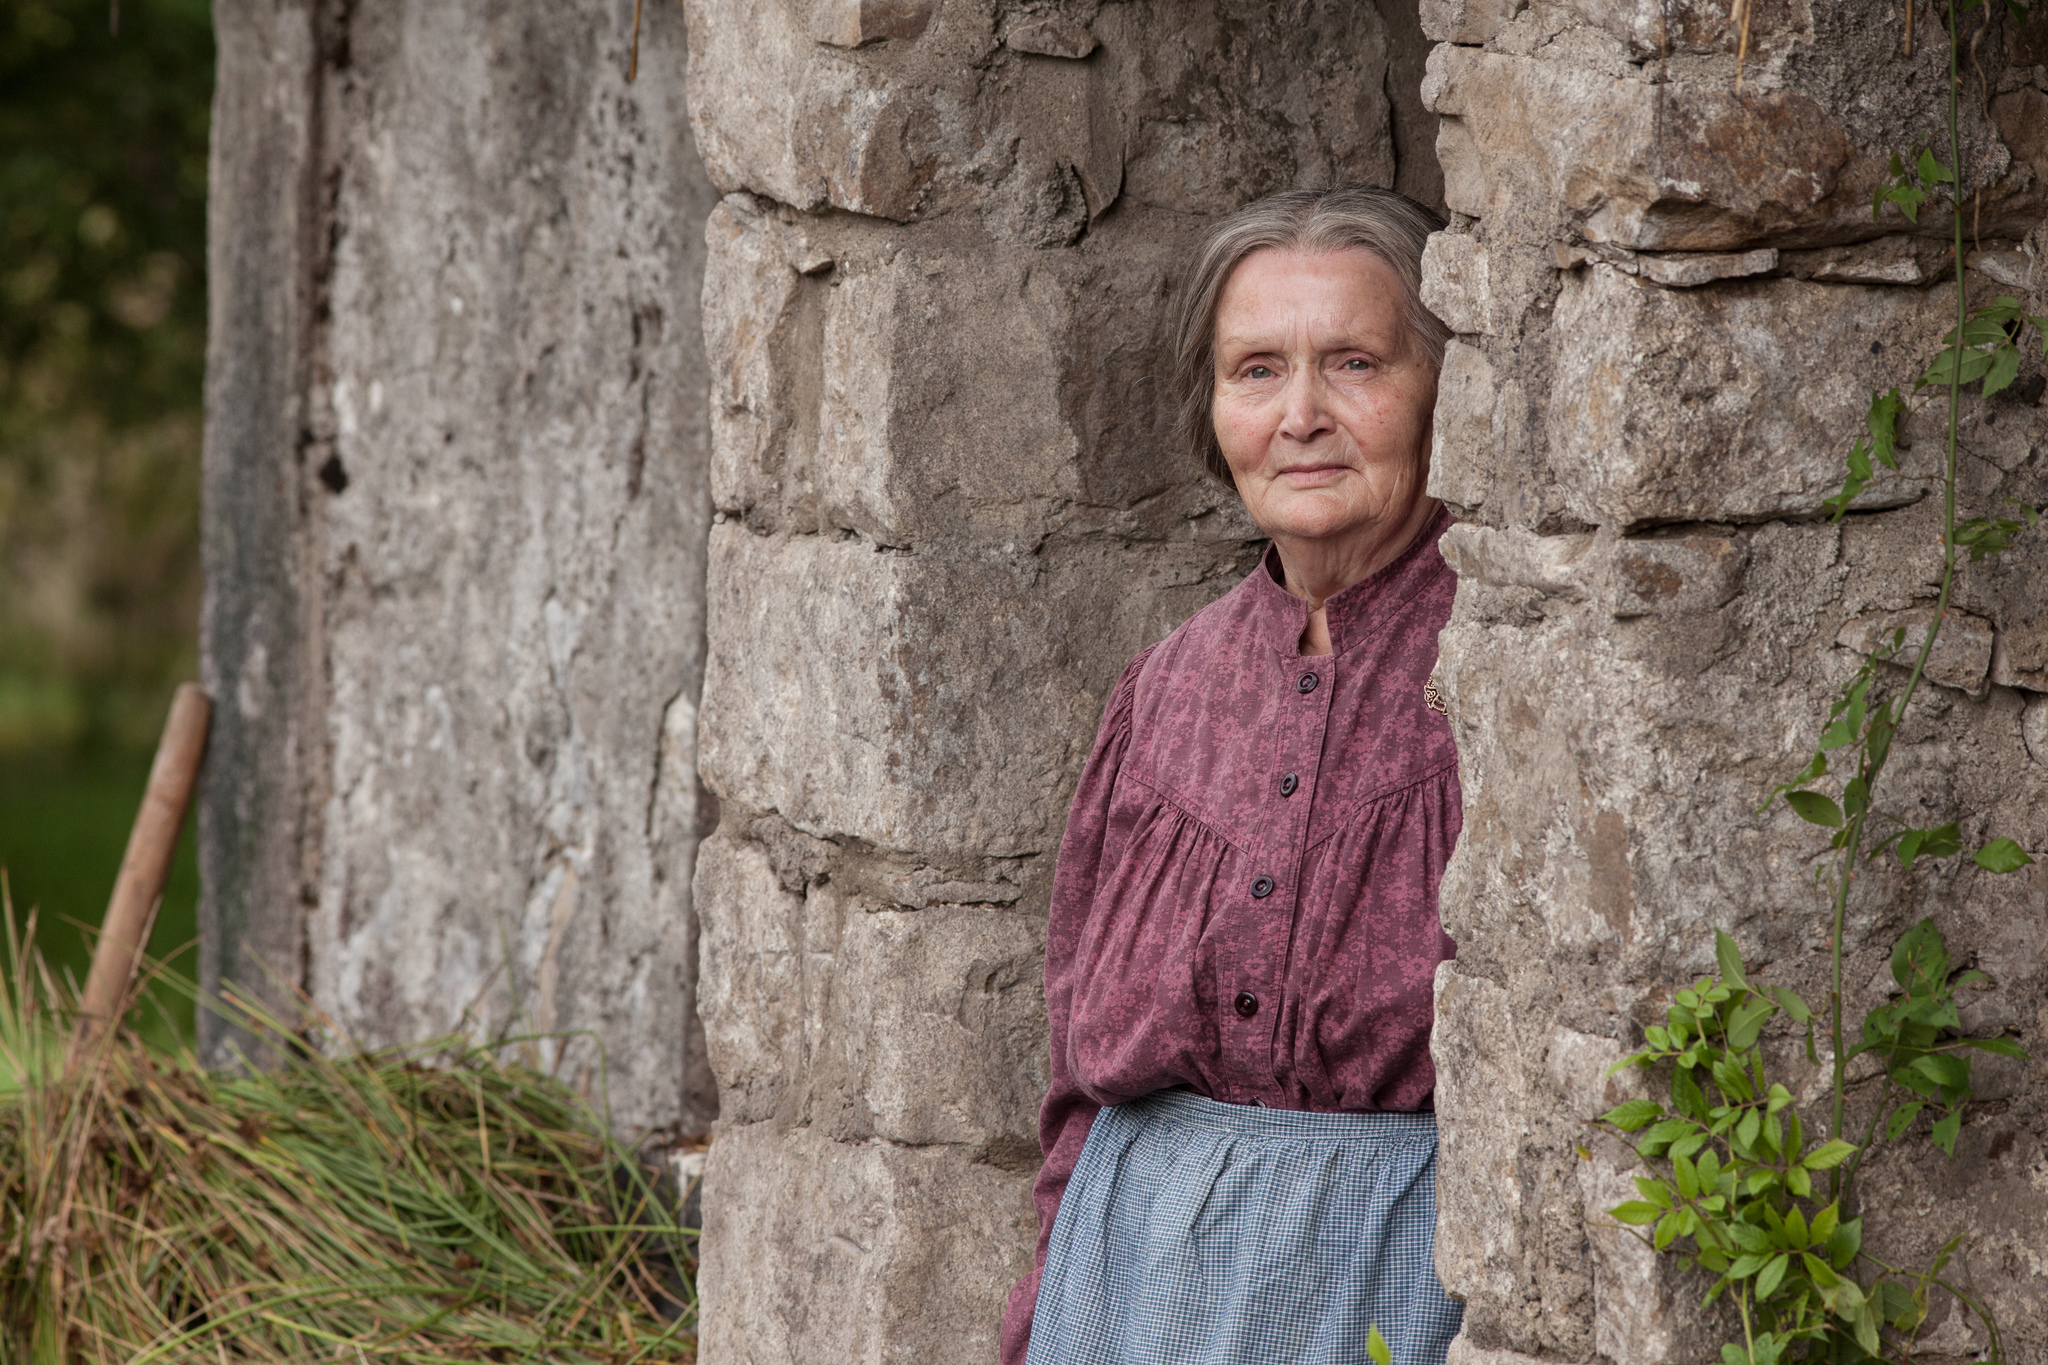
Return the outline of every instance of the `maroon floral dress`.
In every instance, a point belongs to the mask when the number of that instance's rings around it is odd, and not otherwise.
[[[1034,1190],[1042,1222],[1036,1270],[1012,1290],[1002,1332],[1004,1365],[1023,1361],[1050,1229],[1098,1109],[1176,1087],[1227,1103],[1320,1112],[1429,1110],[1435,1077],[1429,1050],[1434,970],[1456,951],[1436,911],[1439,881],[1460,829],[1460,792],[1450,726],[1425,695],[1456,584],[1436,545],[1451,520],[1442,512],[1397,560],[1326,601],[1331,655],[1298,654],[1309,606],[1282,588],[1275,551],[1238,586],[1128,664],[1112,695],[1069,813],[1052,896],[1046,956],[1051,1081],[1039,1124],[1045,1160]]]

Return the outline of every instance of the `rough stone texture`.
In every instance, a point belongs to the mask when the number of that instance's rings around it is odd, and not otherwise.
[[[299,448],[309,400],[319,213],[318,108],[311,77],[320,40],[313,6],[260,0],[224,0],[215,10],[217,65],[209,203],[209,327],[203,472],[205,601],[202,618],[202,683],[216,702],[196,808],[202,882],[200,982],[210,992],[231,980],[275,1006],[286,1007],[304,955],[303,904],[313,899],[319,783],[324,760],[317,683],[320,655],[303,487],[311,476]],[[201,1046],[215,1059],[232,1043],[212,1016],[200,1011]]]
[[[799,1361],[988,1361],[1006,1291],[1030,1263],[1037,1107],[1045,1084],[1041,965],[1044,907],[1068,794],[1120,665],[1234,582],[1249,562],[1251,530],[1236,502],[1173,452],[1163,399],[1169,303],[1190,246],[1210,217],[1268,191],[1345,176],[1433,193],[1433,120],[1418,104],[1424,46],[1414,13],[1334,3],[1009,6],[938,0],[913,38],[819,42],[814,16],[847,8],[692,3],[691,117],[723,200],[709,222],[704,312],[712,379],[713,493],[702,768],[723,812],[696,875],[703,931],[701,1012],[723,1107],[706,1182],[703,1359],[710,1365]]]
[[[697,302],[702,224],[714,201],[690,144],[681,94],[686,45],[679,13],[651,6],[641,28],[638,83],[624,81],[632,7],[585,4],[530,10],[483,5],[244,6],[223,8],[214,273],[218,318],[211,358],[207,679],[225,705],[202,811],[210,939],[219,975],[256,982],[259,955],[363,1042],[533,1029],[589,1032],[543,1057],[594,1093],[602,1045],[612,1114],[624,1126],[702,1130],[716,1109],[694,1021],[695,925],[689,892],[699,820],[694,717],[703,653],[702,561],[708,523],[706,389]]]
[[[1439,147],[1454,223],[1426,257],[1428,300],[1456,329],[1439,396],[1432,487],[1466,518],[1443,542],[1461,585],[1439,672],[1460,744],[1467,822],[1441,897],[1460,955],[1439,977],[1440,1273],[1469,1306],[1453,1359],[1475,1365],[1542,1360],[1640,1365],[1712,1359],[1739,1327],[1697,1309],[1703,1287],[1600,1216],[1631,1194],[1632,1155],[1588,1126],[1638,1079],[1601,1075],[1660,1015],[1673,985],[1712,969],[1712,930],[1733,932],[1754,967],[1823,1000],[1826,920],[1809,887],[1814,831],[1760,798],[1805,760],[1834,691],[1891,628],[1925,626],[1940,577],[1939,500],[1926,496],[1946,435],[1937,406],[1908,423],[1901,476],[1875,482],[1840,526],[1822,516],[1872,391],[1912,383],[1955,318],[1941,213],[1871,220],[1869,190],[1885,160],[1936,135],[1948,46],[1923,23],[1914,58],[1898,57],[1897,9],[1759,3],[1740,96],[1726,6],[1590,0],[1522,5],[1467,2],[1422,7],[1434,39],[1424,98],[1443,118]],[[1932,823],[1963,814],[1966,840],[2008,834],[2038,853],[2048,834],[2048,540],[1963,570],[1947,626],[1887,779],[1889,808]],[[1953,1162],[1917,1142],[1881,1154],[1862,1185],[1877,1248],[1907,1262],[1966,1231],[1976,1287],[1997,1307],[2012,1360],[2047,1353],[2048,1061],[1986,1064]],[[1849,1029],[1886,996],[1890,944],[1914,919],[1933,914],[1957,953],[1989,976],[1963,1017],[2048,1058],[2048,873],[1996,878],[1952,858],[1913,870],[1873,863],[1860,879],[1848,922]],[[2019,291],[2042,312],[2043,172],[2037,109],[2048,75],[2010,19],[1991,17],[1964,103],[1964,190],[1983,194],[1969,261],[1972,296]],[[1963,411],[1963,515],[2048,501],[2048,419],[2037,353],[2012,390]],[[1818,1103],[1827,1079],[1788,1038],[1772,1046],[1794,1092]],[[1966,1357],[1982,1346],[1944,1302],[1928,1350]]]

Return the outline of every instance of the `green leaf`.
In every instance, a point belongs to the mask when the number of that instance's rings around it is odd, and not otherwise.
[[[1854,1145],[1839,1139],[1833,1139],[1806,1155],[1800,1164],[1809,1171],[1829,1170],[1837,1166],[1857,1149]]]
[[[1729,934],[1717,928],[1714,937],[1717,963],[1722,979],[1732,987],[1746,988],[1747,984],[1742,960],[1738,946]]]
[[[1774,1294],[1782,1283],[1790,1264],[1790,1256],[1786,1253],[1780,1253],[1767,1262],[1758,1275],[1755,1292],[1759,1298],[1767,1298]]]
[[[1959,1107],[1952,1110],[1942,1119],[1936,1122],[1931,1133],[1932,1142],[1946,1154],[1953,1157],[1962,1119],[1962,1111]]]
[[[1840,1209],[1838,1203],[1831,1203],[1815,1214],[1810,1224],[1809,1241],[1814,1244],[1825,1244],[1832,1236],[1838,1225]]]
[[[1659,1251],[1666,1250],[1680,1234],[1685,1218],[1684,1212],[1676,1212],[1665,1216],[1657,1225],[1653,1234],[1653,1247]]]
[[[1737,1125],[1735,1135],[1737,1146],[1746,1153],[1753,1148],[1761,1128],[1762,1118],[1756,1110],[1752,1109],[1745,1113]]]
[[[1803,1213],[1795,1206],[1785,1216],[1783,1232],[1779,1244],[1794,1250],[1803,1250],[1810,1244],[1811,1240],[1807,1223]]]
[[[1829,1238],[1827,1247],[1828,1259],[1835,1269],[1847,1269],[1860,1252],[1861,1232],[1861,1218],[1855,1218],[1840,1223]]]
[[[1950,856],[1960,851],[1960,829],[1958,823],[1953,822],[1933,829],[1909,829],[1899,838],[1898,853],[1904,867],[1910,869],[1917,857],[1936,858]]]
[[[2002,1037],[1987,1037],[1985,1038],[1964,1038],[1957,1040],[1961,1044],[1975,1049],[2003,1056],[2019,1059],[2027,1059],[2029,1055],[2016,1041]]]
[[[1918,1102],[1910,1102],[1900,1106],[1887,1121],[1885,1132],[1887,1141],[1896,1141],[1908,1129],[1919,1114],[1923,1106]]]
[[[1842,812],[1833,800],[1823,794],[1805,791],[1795,791],[1786,793],[1786,800],[1800,817],[1810,823],[1831,828],[1840,828],[1843,823]]]
[[[1866,415],[1866,422],[1873,456],[1890,468],[1897,469],[1895,453],[1897,422],[1907,409],[1898,389],[1895,387],[1882,394],[1875,394]]]
[[[1638,1153],[1646,1157],[1660,1155],[1673,1143],[1692,1131],[1692,1125],[1681,1119],[1667,1119],[1652,1126],[1638,1143]]]
[[[1896,1281],[1883,1279],[1871,1286],[1870,1301],[1880,1316],[1901,1331],[1909,1331],[1925,1317],[1925,1311],[1912,1292]]]
[[[2033,863],[2033,859],[2015,842],[2009,838],[2000,837],[1988,843],[1974,855],[1974,860],[1979,867],[1994,873],[2008,873]]]
[[[1367,1354],[1374,1365],[1391,1365],[1391,1351],[1375,1322],[1369,1326],[1367,1342]]]
[[[1844,1282],[1826,1263],[1810,1253],[1802,1253],[1801,1257],[1802,1263],[1809,1276],[1816,1285],[1824,1289],[1834,1289]]]
[[[1767,1231],[1752,1224],[1741,1222],[1735,1222],[1728,1225],[1726,1231],[1739,1250],[1748,1254],[1763,1256],[1771,1253],[1775,1245]]]
[[[1929,995],[1934,984],[1946,980],[1948,960],[1944,941],[1931,918],[1925,918],[1904,933],[1895,945],[1890,963],[1895,980],[1908,994]]]
[[[1994,350],[1992,363],[1985,375],[1981,394],[1987,398],[2007,387],[2016,379],[2020,360],[2019,352],[2016,346],[2007,343]]]
[[[1756,1275],[1770,1259],[1767,1255],[1745,1254],[1734,1261],[1726,1273],[1732,1279],[1744,1279]]]
[[[1673,1105],[1677,1112],[1687,1118],[1700,1122],[1706,1122],[1709,1108],[1703,1092],[1690,1070],[1676,1069],[1673,1073],[1670,1087]]]
[[[1920,182],[1927,185],[1941,183],[1957,183],[1953,170],[1934,158],[1929,149],[1922,148],[1915,168]]]
[[[1970,1069],[1967,1062],[1955,1056],[1942,1054],[1927,1054],[1915,1058],[1911,1064],[1912,1069],[1946,1090],[1956,1090],[1968,1088],[1970,1081]]]
[[[1673,1208],[1673,1199],[1670,1187],[1660,1180],[1644,1177],[1634,1177],[1634,1183],[1644,1200],[1660,1211]]]
[[[1625,1102],[1608,1111],[1602,1120],[1624,1131],[1631,1132],[1639,1130],[1662,1116],[1663,1107],[1654,1101],[1646,1099],[1638,1099]]]
[[[1804,1024],[1810,1022],[1813,1016],[1810,1008],[1796,992],[1786,987],[1777,987],[1771,992],[1789,1017],[1797,1023]]]
[[[1673,1170],[1679,1194],[1682,1199],[1689,1200],[1697,1198],[1700,1192],[1698,1177],[1694,1164],[1683,1156],[1675,1156],[1672,1162]]]
[[[1777,1004],[1766,996],[1753,996],[1734,1010],[1728,1025],[1728,1037],[1731,1047],[1745,1052],[1754,1047],[1764,1024],[1777,1009]]]

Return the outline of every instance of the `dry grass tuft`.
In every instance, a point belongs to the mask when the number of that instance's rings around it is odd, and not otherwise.
[[[290,1060],[269,1070],[208,1074],[192,1057],[151,1051],[126,1027],[108,1032],[66,1077],[64,1048],[76,1021],[73,996],[42,965],[5,906],[8,971],[0,982],[0,1365],[171,1362],[353,1362],[533,1361],[616,1364],[694,1360],[693,1245],[634,1161],[584,1100],[554,1079],[457,1038],[405,1049],[325,1055],[253,1005],[231,1005],[237,1024]]]

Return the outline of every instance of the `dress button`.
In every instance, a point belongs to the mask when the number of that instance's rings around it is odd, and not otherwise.
[[[1306,672],[1300,676],[1297,683],[1298,691],[1303,694],[1308,694],[1314,690],[1318,684],[1318,675],[1313,672]]]
[[[1235,997],[1233,1003],[1235,1011],[1241,1018],[1250,1019],[1257,1013],[1260,1003],[1256,995],[1248,991],[1241,991]]]
[[[1298,789],[1298,777],[1291,772],[1283,776],[1280,785],[1280,791],[1284,798],[1290,796]]]
[[[1251,894],[1255,898],[1262,899],[1270,895],[1275,888],[1275,884],[1272,878],[1262,875],[1253,880],[1250,887]]]

